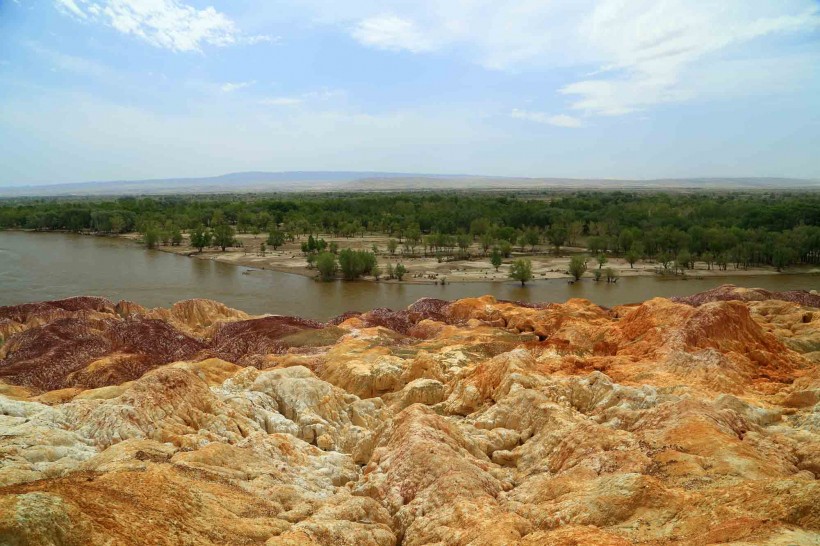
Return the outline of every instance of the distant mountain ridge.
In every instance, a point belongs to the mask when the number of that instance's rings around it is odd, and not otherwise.
[[[252,191],[257,186],[262,185],[267,187],[268,191],[277,191],[281,189],[271,186],[304,185],[310,186],[346,182],[368,177],[388,178],[392,176],[409,176],[405,173],[374,172],[364,171],[289,171],[277,172],[250,171],[231,173],[209,177],[188,177],[153,179],[98,181],[5,187],[0,187],[0,194],[28,195],[30,191],[37,195],[107,194],[116,193],[145,192],[167,193],[192,190],[210,192],[215,190],[232,191]],[[283,187],[284,192],[290,188]]]
[[[0,187],[0,197],[101,196],[144,194],[258,192],[385,191],[456,190],[473,190],[626,189],[723,189],[727,190],[760,189],[820,189],[820,179],[806,179],[764,177],[706,178],[675,178],[640,180],[614,179],[538,178],[445,174],[427,174],[361,171],[291,171],[275,172],[252,171],[231,173],[217,176],[157,179],[108,181]]]

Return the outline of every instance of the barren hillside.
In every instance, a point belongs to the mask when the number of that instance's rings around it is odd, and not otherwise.
[[[489,297],[450,302],[426,299],[398,312],[382,309],[339,317],[327,323],[282,316],[253,317],[208,300],[183,301],[168,309],[145,309],[133,303],[81,298],[0,308],[0,543],[21,545],[220,544],[297,545],[715,544],[818,544],[820,528],[820,297],[804,292],[774,293],[725,287],[679,301],[653,299],[637,305],[605,309],[584,300],[538,305],[496,301]]]

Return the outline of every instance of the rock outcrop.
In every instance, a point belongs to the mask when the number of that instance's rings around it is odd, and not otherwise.
[[[252,545],[436,545],[820,544],[820,301],[804,292],[774,293],[728,286],[676,301],[659,298],[607,310],[584,300],[532,305],[481,297],[450,302],[425,298],[405,310],[350,313],[326,323],[276,315],[254,317],[207,300],[182,301],[169,309],[147,309],[132,303],[84,297],[0,308],[0,544],[31,545],[225,544]]]

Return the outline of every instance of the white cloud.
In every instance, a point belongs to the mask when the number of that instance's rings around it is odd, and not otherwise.
[[[344,90],[334,89],[322,89],[322,90],[306,92],[296,96],[286,96],[267,98],[260,100],[258,104],[273,106],[295,106],[300,105],[306,102],[314,101],[328,101],[334,98],[345,96]]]
[[[244,42],[250,45],[261,43],[274,43],[280,41],[281,38],[277,36],[265,35],[252,35],[243,37],[243,42]]]
[[[59,10],[64,12],[84,19],[86,15],[73,0],[56,0],[56,5]]]
[[[302,94],[303,99],[320,100],[328,100],[340,97],[345,95],[345,91],[340,89],[322,89],[317,91],[313,91]]]
[[[685,0],[518,0],[514,3],[489,0],[420,0],[410,3],[398,0],[345,2],[344,9],[327,8],[327,3],[316,0],[300,0],[318,13],[321,20],[348,27],[353,38],[368,47],[424,53],[446,49],[469,61],[491,69],[524,72],[544,71],[557,67],[577,69],[578,75],[557,90],[569,101],[568,108],[591,115],[621,115],[663,104],[716,95],[722,90],[708,87],[702,76],[727,58],[754,60],[761,51],[752,42],[809,35],[820,30],[820,7],[815,0],[722,0],[713,2]],[[757,74],[739,71],[725,77],[725,93],[744,93],[745,81],[761,81]],[[772,75],[769,79],[775,85],[778,77]],[[714,84],[719,78],[709,77],[709,83]]]
[[[521,119],[543,124],[547,124],[560,127],[571,128],[577,128],[582,127],[582,123],[580,119],[567,115],[562,114],[558,115],[552,115],[542,112],[530,111],[517,109],[513,109],[510,115],[514,118]]]
[[[566,52],[572,52],[571,58],[577,58],[584,52],[569,46],[562,52],[557,51],[569,41],[573,23],[580,19],[592,0],[517,0],[513,2],[499,2],[495,0],[418,0],[411,2],[400,0],[351,0],[346,2],[330,3],[323,0],[289,0],[294,9],[306,10],[310,18],[319,23],[339,26],[346,29],[352,37],[364,45],[381,49],[409,51],[419,53],[452,48],[476,63],[495,69],[507,69],[535,61],[566,63]]]
[[[721,54],[729,53],[753,40],[774,34],[785,34],[811,31],[820,28],[818,8],[806,2],[783,2],[778,4],[729,0],[710,6],[683,0],[645,0],[626,3],[616,0],[601,1],[579,27],[579,36],[596,50],[603,61],[598,77],[574,82],[561,88],[560,92],[573,98],[571,108],[601,115],[620,115],[659,104],[684,101],[711,90],[701,88],[698,82],[699,72],[718,62]],[[747,74],[739,73],[732,76],[741,80]]]
[[[58,9],[81,19],[104,23],[122,33],[135,36],[155,46],[177,51],[200,51],[203,45],[210,45],[219,47],[242,43],[255,43],[272,39],[265,36],[244,36],[231,18],[211,7],[200,9],[176,0],[55,0]]]
[[[381,15],[361,20],[352,31],[353,37],[363,44],[381,49],[394,50],[406,50],[416,53],[434,50],[435,45],[430,35],[421,31],[412,20],[402,18],[392,15]]]
[[[274,97],[260,100],[259,104],[271,106],[296,106],[302,103],[303,99],[296,97]]]
[[[255,84],[255,79],[254,81],[238,82],[226,82],[220,86],[220,90],[225,93],[227,93],[243,89],[251,86]]]
[[[810,76],[820,57],[816,46],[820,20],[818,0],[518,0],[509,3],[495,0],[350,0],[342,3],[323,0],[282,0],[271,6],[254,6],[257,21],[309,21],[310,33],[319,25],[333,25],[367,48],[423,54],[439,52],[491,69],[520,73],[553,73],[564,80],[542,91],[542,98],[551,101],[541,109],[582,118],[623,115],[667,104],[707,98],[724,98],[767,89],[780,92]],[[161,47],[179,51],[199,50],[203,47],[274,40],[266,36],[243,36],[232,19],[213,8],[193,8],[194,0],[53,0],[62,12],[108,25]],[[266,99],[269,104],[290,106],[317,99],[305,95]],[[794,55],[804,55],[799,70],[794,64]]]

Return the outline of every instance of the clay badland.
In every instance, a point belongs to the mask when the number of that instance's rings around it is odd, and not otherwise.
[[[133,303],[86,297],[0,308],[0,543],[22,545],[220,544],[299,545],[716,544],[817,544],[820,535],[820,297],[804,292],[775,293],[727,287],[675,301],[659,298],[606,310],[585,300],[539,305],[497,301],[489,297],[448,302],[426,298],[399,312],[380,309],[341,316],[326,323],[284,316],[251,316],[208,300],[188,300],[166,309],[147,309]]]

